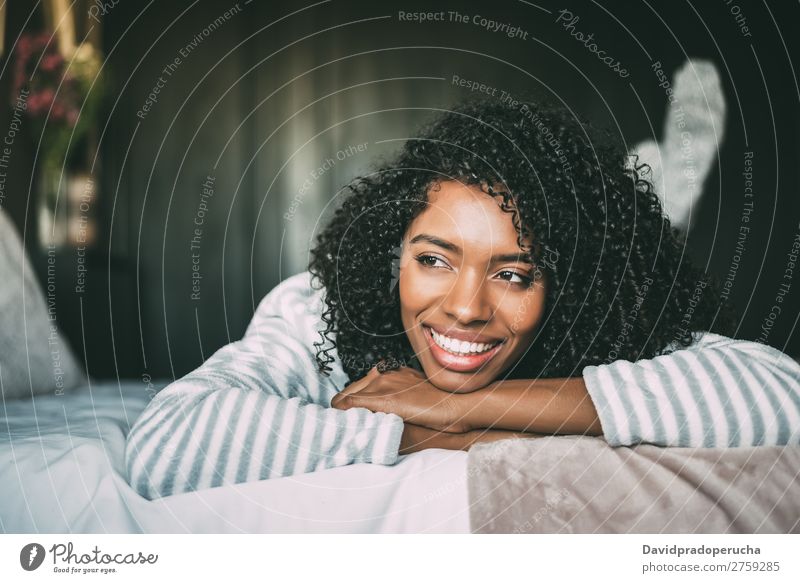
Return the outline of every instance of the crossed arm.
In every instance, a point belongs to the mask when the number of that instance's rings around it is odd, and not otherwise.
[[[330,405],[341,410],[356,407],[398,415],[405,421],[400,453],[408,453],[431,447],[467,449],[476,442],[518,437],[534,437],[544,434],[575,434],[602,435],[611,446],[651,443],[663,446],[692,447],[739,447],[800,443],[800,365],[774,347],[707,333],[690,347],[638,362],[617,361],[604,365],[585,367],[578,378],[522,380],[500,380],[472,393],[456,394],[440,391],[415,370],[406,368],[379,374],[376,369],[335,396]]]
[[[543,434],[578,434],[601,435],[602,431],[599,418],[582,377],[572,378],[528,380],[498,380],[482,389],[467,393],[451,393],[440,390],[433,385],[419,372],[409,367],[380,374],[374,368],[363,378],[349,386],[333,398],[331,406],[344,410],[356,407],[362,407],[376,412],[395,413],[405,420],[399,453],[406,454],[429,448],[458,449],[466,450],[476,443],[511,438],[537,437]]]

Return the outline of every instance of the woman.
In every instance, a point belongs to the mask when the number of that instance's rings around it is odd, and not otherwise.
[[[477,442],[542,434],[600,434],[612,445],[651,444],[691,446],[735,446],[800,442],[800,366],[774,348],[725,337],[732,329],[712,283],[691,266],[641,171],[626,163],[625,151],[558,108],[529,103],[516,107],[484,100],[445,113],[405,145],[398,158],[355,182],[313,251],[309,271],[289,278],[263,298],[243,339],[221,349],[199,368],[158,393],[131,430],[126,451],[130,483],[148,498],[219,485],[288,475],[357,462],[393,464],[399,455],[433,447],[465,450]]]

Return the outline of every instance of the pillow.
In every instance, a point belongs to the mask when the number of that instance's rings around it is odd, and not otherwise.
[[[53,304],[52,319],[46,300],[38,283],[19,236],[14,226],[0,207],[0,395],[5,399],[22,398],[41,393],[59,394],[85,382],[86,378],[65,340],[61,337],[55,321],[57,303]],[[50,301],[57,302],[54,294]]]

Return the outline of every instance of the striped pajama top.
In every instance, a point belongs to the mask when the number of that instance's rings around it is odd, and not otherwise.
[[[308,271],[286,279],[261,300],[243,338],[218,350],[202,366],[158,392],[131,428],[126,444],[125,463],[130,484],[141,495],[149,499],[223,485],[291,475],[360,462],[391,465],[397,461],[404,420],[395,414],[375,413],[363,408],[341,411],[330,407],[331,399],[349,380],[336,353],[329,378],[318,372],[313,343],[320,340],[324,290],[313,289]],[[583,369],[583,377],[599,416],[605,438],[613,447],[644,442],[668,446],[696,446],[711,447],[790,444],[800,442],[800,365],[775,348],[707,333],[686,349],[636,362],[619,361]]]

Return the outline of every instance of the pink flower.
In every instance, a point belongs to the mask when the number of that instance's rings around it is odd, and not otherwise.
[[[30,54],[32,43],[32,37],[28,34],[24,34],[19,38],[16,49],[19,56]]]
[[[44,87],[40,93],[41,98],[44,104],[48,106],[54,101],[55,97],[55,93],[54,89],[49,87]]]
[[[20,37],[11,56],[13,60],[11,102],[13,107],[22,89],[28,88],[27,107],[27,117],[44,121],[49,117],[49,121],[63,125],[68,124],[73,127],[77,124],[80,113],[80,102],[86,97],[81,70],[66,72],[66,62],[59,52],[50,32],[43,31],[38,33],[27,32]]]
[[[46,114],[53,102],[54,96],[54,91],[50,88],[45,88],[40,91],[31,94],[28,99],[28,112],[30,116],[35,117],[39,115]]]
[[[27,102],[27,110],[29,115],[34,116],[40,111],[41,107],[41,98],[39,93],[33,93],[29,95]]]
[[[54,71],[60,67],[63,63],[63,59],[60,54],[56,53],[52,53],[44,56],[41,61],[40,68],[44,71]]]
[[[64,106],[58,100],[53,104],[50,115],[51,119],[56,121],[61,120],[65,118],[66,111]]]

